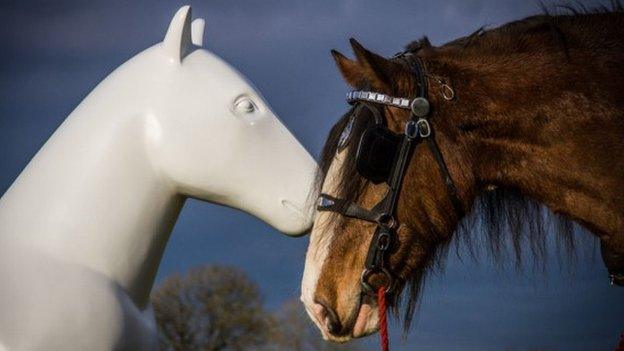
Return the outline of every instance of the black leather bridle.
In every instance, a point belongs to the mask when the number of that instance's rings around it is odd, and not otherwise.
[[[388,268],[389,252],[395,240],[399,224],[396,219],[396,207],[405,173],[415,146],[422,141],[426,141],[435,159],[455,210],[460,218],[464,213],[463,206],[436,141],[433,129],[429,122],[430,108],[427,90],[428,85],[427,76],[421,59],[408,51],[395,56],[410,68],[418,85],[417,97],[413,99],[398,98],[379,93],[367,91],[352,91],[347,96],[347,101],[355,106],[354,117],[359,109],[369,108],[375,117],[375,123],[364,131],[359,142],[356,157],[356,167],[359,174],[374,183],[387,182],[388,192],[370,211],[354,203],[325,194],[320,195],[317,210],[333,212],[349,217],[377,224],[377,226],[371,241],[361,278],[361,283],[364,292],[371,293],[375,291],[368,280],[375,274],[383,275],[385,282],[381,284],[386,288],[386,292],[391,292],[396,285],[394,277]],[[393,133],[385,124],[385,120],[374,106],[378,104],[387,105],[410,110],[411,114],[402,134]]]

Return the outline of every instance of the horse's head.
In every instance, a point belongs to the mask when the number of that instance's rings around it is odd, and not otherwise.
[[[302,287],[302,299],[309,314],[321,330],[326,339],[341,341],[370,334],[378,329],[378,319],[375,299],[369,294],[364,294],[360,281],[376,224],[334,212],[317,212],[307,255]],[[397,224],[396,237],[388,253],[388,268],[395,280],[397,286],[390,296],[391,302],[395,305],[400,291],[407,286],[416,296],[422,278],[440,244],[445,243],[458,221],[436,161],[425,142],[417,144],[409,159],[394,216]],[[373,122],[375,113],[387,127],[396,133],[402,133],[410,116],[409,110],[369,102],[367,108],[354,108],[332,128],[324,149],[319,179],[320,192],[370,210],[387,195],[388,187],[385,183],[376,184],[363,178],[356,169],[356,154],[362,134]],[[405,63],[398,59],[386,59],[365,49],[352,39],[352,44],[357,60],[353,61],[336,52],[332,53],[345,80],[355,88],[379,92],[396,97],[413,98],[418,90],[413,72]],[[442,131],[435,136],[447,160],[456,161],[454,155],[449,155],[448,137]],[[384,274],[374,274],[369,281],[374,285],[384,284]],[[437,128],[441,122],[436,114],[431,123]],[[432,92],[429,99],[434,107],[438,101]],[[455,178],[454,165],[450,171]],[[408,317],[413,307],[408,307]]]
[[[237,208],[254,215],[281,231],[290,234],[299,234],[307,230],[313,223],[306,204],[316,168],[313,158],[279,120],[261,96],[245,78],[231,66],[212,53],[201,48],[204,23],[201,18],[191,22],[191,10],[187,5],[176,13],[162,42],[145,51],[121,67],[113,74],[124,78],[117,81],[116,88],[132,90],[133,104],[147,110],[147,127],[148,153],[156,169],[177,194]]]

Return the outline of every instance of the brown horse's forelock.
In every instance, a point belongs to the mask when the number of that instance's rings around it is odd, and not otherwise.
[[[405,331],[409,328],[413,315],[419,303],[420,292],[427,275],[433,270],[442,269],[452,241],[457,249],[460,243],[465,244],[472,257],[476,258],[470,233],[480,229],[486,237],[490,256],[495,262],[500,262],[507,254],[511,244],[511,254],[515,259],[517,269],[523,265],[523,247],[528,246],[536,266],[544,268],[547,251],[546,233],[554,233],[557,239],[557,246],[563,245],[569,255],[573,255],[575,247],[573,233],[579,230],[584,231],[580,226],[562,216],[554,214],[544,206],[533,200],[524,196],[516,189],[499,188],[494,190],[485,192],[478,197],[469,215],[462,219],[450,241],[445,242],[430,254],[425,264],[404,283],[403,299],[406,304],[403,318]],[[538,31],[548,31],[552,33],[552,39],[558,41],[568,59],[566,39],[564,34],[557,25],[560,16],[553,16],[546,11],[545,15],[531,17],[490,30],[479,29],[469,36],[452,41],[440,47],[447,54],[451,55],[466,49],[487,51],[497,46],[497,50],[501,49],[497,41],[501,39],[508,41],[510,37]],[[343,166],[338,176],[337,193],[332,195],[345,199],[349,202],[357,202],[369,183],[356,172],[355,161],[356,151],[361,134],[371,122],[371,118],[357,115],[347,143]],[[342,133],[352,116],[351,109],[331,129],[321,154],[320,165],[316,180],[316,194],[320,193],[328,170],[336,154],[339,140]],[[555,7],[569,12],[567,17],[588,13],[624,12],[619,1],[612,1],[612,10],[604,7],[589,10],[568,5]],[[430,48],[429,41],[425,38],[409,44],[406,49],[413,52]],[[397,296],[393,307],[394,313],[398,312],[401,298]],[[344,219],[334,213],[330,219],[339,223]]]
[[[321,158],[316,178],[316,193],[319,194],[330,166],[338,150],[339,141],[345,128],[353,118],[353,126],[348,138],[344,144],[345,156],[343,165],[340,169],[340,173],[334,178],[339,180],[335,187],[337,193],[330,195],[347,200],[347,202],[356,202],[368,184],[368,181],[359,175],[355,167],[357,147],[360,137],[366,128],[371,125],[373,120],[366,109],[361,109],[356,117],[352,108],[332,127],[321,154]],[[345,218],[335,213],[331,213],[329,220],[339,223]]]

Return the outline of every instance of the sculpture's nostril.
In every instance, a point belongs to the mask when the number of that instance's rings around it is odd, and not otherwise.
[[[300,206],[295,205],[294,203],[286,199],[281,199],[280,204],[281,202],[281,205],[287,208],[291,211],[300,216],[304,216],[303,211]]]

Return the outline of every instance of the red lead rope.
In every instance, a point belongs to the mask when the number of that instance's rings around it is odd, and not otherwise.
[[[386,288],[382,286],[378,289],[377,294],[377,298],[379,314],[379,329],[380,339],[382,351],[389,351],[389,344],[388,331],[386,311],[387,308],[386,303]]]

